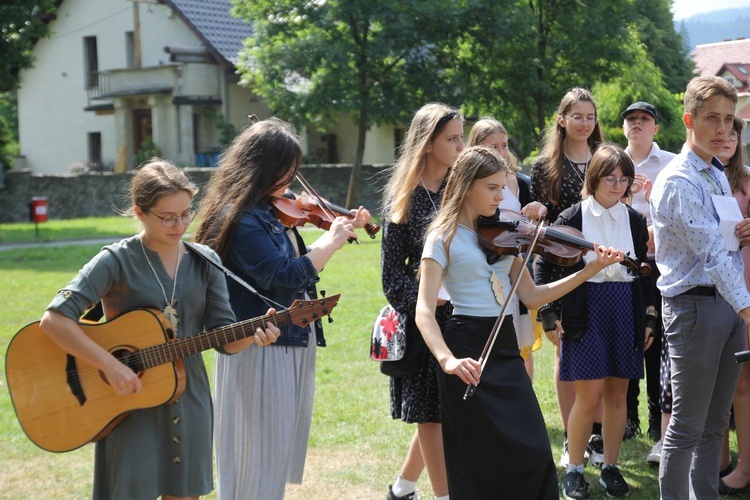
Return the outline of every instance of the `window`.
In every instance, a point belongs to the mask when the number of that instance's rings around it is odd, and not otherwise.
[[[98,87],[98,58],[96,37],[84,37],[84,53],[85,75],[85,84],[87,89]]]
[[[88,161],[90,165],[101,165],[102,161],[102,155],[101,132],[92,132],[88,134]]]
[[[133,31],[125,32],[126,68],[131,69],[135,67],[134,50],[134,36]]]

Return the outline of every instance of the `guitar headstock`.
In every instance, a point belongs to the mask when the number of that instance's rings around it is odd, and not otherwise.
[[[318,319],[329,315],[338,302],[340,294],[335,295],[305,300],[295,300],[286,311],[289,317],[290,322],[300,327],[304,327]]]

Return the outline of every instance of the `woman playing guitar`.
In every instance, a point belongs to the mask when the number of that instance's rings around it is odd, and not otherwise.
[[[101,300],[106,319],[111,320],[135,308],[156,308],[164,311],[172,330],[180,337],[232,323],[236,320],[230,308],[225,278],[219,271],[186,248],[182,238],[195,213],[191,203],[197,191],[182,171],[166,161],[153,159],[137,171],[131,184],[132,213],[142,224],[142,231],[136,235],[104,248],[54,297],[40,323],[42,330],[62,349],[75,357],[78,369],[90,364],[101,372],[113,391],[122,398],[135,398],[146,389],[135,372],[85,334],[77,320],[86,309]],[[189,356],[183,359],[185,372],[184,391],[178,400],[170,404],[135,411],[96,444],[93,498],[196,498],[212,491],[212,417],[211,398],[206,370],[201,356]],[[228,354],[237,352],[253,344],[261,346],[274,342],[279,334],[279,329],[267,322],[265,331],[258,328],[254,336],[224,345],[222,350]],[[216,255],[206,247],[195,245],[199,251],[216,259]],[[128,329],[123,329],[121,342],[124,347],[129,344]]]

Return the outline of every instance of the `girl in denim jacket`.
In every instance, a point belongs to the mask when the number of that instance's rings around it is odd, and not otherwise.
[[[266,298],[287,308],[295,299],[316,297],[315,285],[319,280],[319,273],[335,252],[369,220],[370,214],[360,206],[353,219],[338,217],[332,223],[330,229],[307,247],[296,229],[284,227],[276,217],[270,202],[272,197],[283,197],[302,163],[302,148],[291,126],[279,120],[268,119],[246,128],[226,150],[207,188],[207,194],[200,207],[201,224],[196,232],[196,240],[215,249],[230,270],[255,288],[263,297],[258,296],[231,280],[227,281],[231,306],[238,320],[253,317],[267,310]],[[304,328],[294,325],[282,327],[277,349],[264,353],[259,349],[246,349],[242,356],[217,355],[215,377],[216,426],[215,437],[219,499],[283,499],[286,483],[301,484],[311,421],[314,389],[316,348],[325,346],[321,322]]]

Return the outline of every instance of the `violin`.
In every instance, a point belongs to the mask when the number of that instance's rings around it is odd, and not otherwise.
[[[350,219],[355,217],[352,213],[344,208],[331,203],[323,199],[319,198],[326,208],[328,212],[314,199],[306,193],[297,194],[288,190],[287,196],[271,198],[271,204],[278,220],[287,227],[298,227],[310,223],[321,229],[329,230],[334,217],[340,216]],[[368,235],[373,239],[381,227],[374,223],[368,223],[363,227]]]
[[[579,262],[587,251],[594,250],[593,243],[587,241],[582,233],[573,227],[560,225],[543,227],[539,239],[535,245],[531,245],[532,237],[539,223],[528,219],[520,214],[511,210],[499,209],[496,217],[490,218],[481,217],[477,233],[480,245],[487,251],[500,255],[517,255],[524,252],[532,252],[541,255],[545,260],[560,266],[571,266]],[[637,276],[645,277],[651,274],[651,267],[646,263],[640,263],[631,257],[626,255],[620,264],[628,268],[628,271]]]

